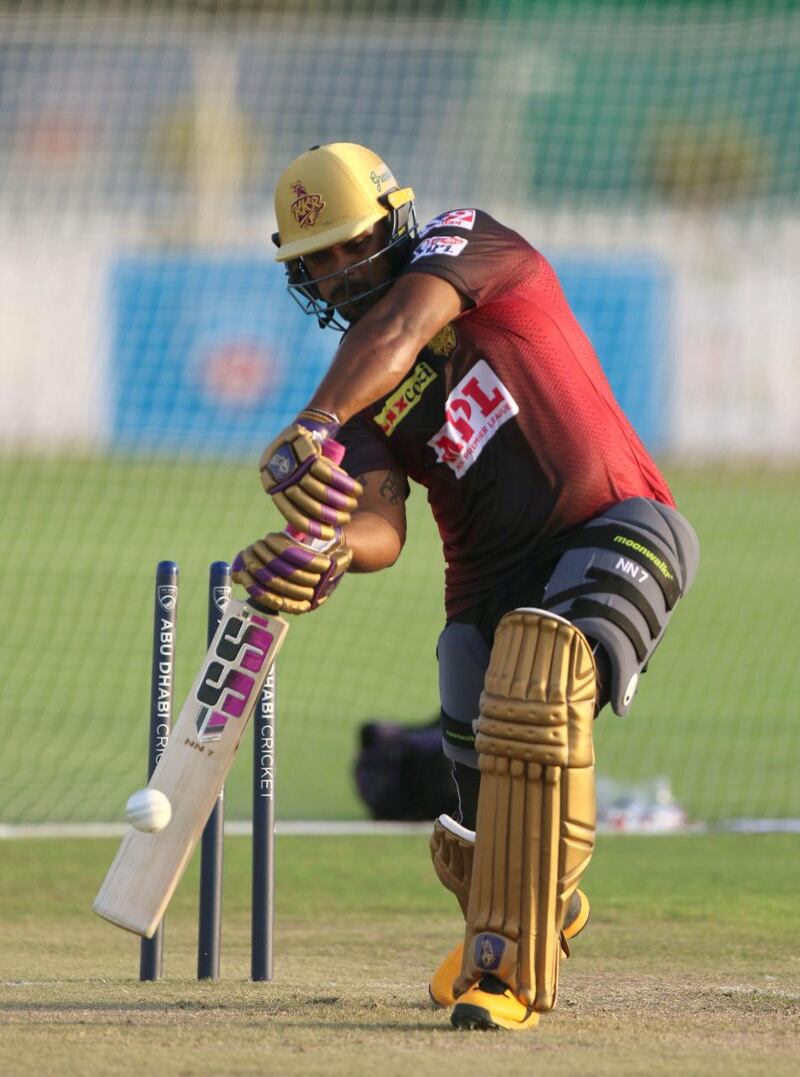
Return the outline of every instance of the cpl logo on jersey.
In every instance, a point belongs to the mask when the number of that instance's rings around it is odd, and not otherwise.
[[[460,479],[477,459],[485,447],[503,425],[518,413],[519,407],[511,394],[485,360],[481,359],[469,371],[448,396],[445,405],[446,422],[428,444],[436,451],[437,461],[447,464]]]
[[[422,258],[443,255],[454,257],[459,256],[468,244],[468,240],[461,236],[445,235],[443,236],[430,236],[422,240],[416,248],[411,258],[412,263]]]
[[[473,230],[476,218],[476,209],[456,209],[441,214],[430,221],[418,231],[418,237],[422,238],[431,231],[438,228],[462,228],[466,230]]]

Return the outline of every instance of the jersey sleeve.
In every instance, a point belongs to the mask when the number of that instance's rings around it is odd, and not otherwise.
[[[398,460],[377,427],[373,430],[374,423],[365,411],[350,418],[338,431],[336,438],[345,448],[342,466],[351,476],[356,477],[372,471],[403,471],[405,484],[404,497],[408,498],[410,490],[403,466]]]
[[[522,236],[501,224],[482,211],[474,209],[457,209],[441,214],[419,230],[404,273],[425,272],[445,279],[475,306],[481,306],[500,298],[529,280],[537,272],[539,260],[535,251]]]

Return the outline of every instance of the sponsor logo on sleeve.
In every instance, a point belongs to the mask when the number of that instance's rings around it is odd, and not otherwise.
[[[446,255],[454,257],[460,255],[469,242],[465,237],[449,235],[443,236],[433,236],[423,239],[414,252],[411,259],[412,263],[424,257],[439,255]]]
[[[387,400],[382,411],[374,416],[374,421],[387,436],[391,436],[397,426],[419,402],[424,392],[437,377],[436,373],[430,365],[424,362],[419,362],[412,373]]]
[[[458,209],[445,212],[434,218],[419,230],[418,235],[421,239],[432,230],[440,228],[460,228],[472,231],[476,218],[476,209]]]
[[[435,451],[438,462],[447,464],[460,479],[475,462],[485,447],[501,427],[518,413],[519,407],[511,394],[484,359],[474,365],[448,396],[445,405],[446,422],[428,443]]]

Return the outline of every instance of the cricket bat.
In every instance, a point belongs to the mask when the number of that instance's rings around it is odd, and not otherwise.
[[[168,743],[147,786],[165,793],[172,805],[172,819],[162,831],[148,833],[129,828],[93,904],[93,910],[112,923],[148,938],[154,934],[197,844],[228,773],[263,686],[289,626],[284,619],[258,611],[245,601],[230,599],[198,675],[174,725]]]

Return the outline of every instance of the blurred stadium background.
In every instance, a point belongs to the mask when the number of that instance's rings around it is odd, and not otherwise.
[[[476,203],[515,227],[554,261],[621,400],[662,464],[704,547],[700,575],[642,687],[631,718],[604,717],[596,730],[600,772],[630,784],[665,775],[692,820],[800,817],[800,758],[793,654],[800,589],[795,540],[800,530],[800,14],[794,2],[579,0],[494,0],[97,3],[19,1],[0,8],[0,535],[3,550],[0,822],[119,820],[128,792],[144,782],[153,573],[159,558],[180,561],[177,701],[187,689],[204,648],[206,568],[276,524],[254,466],[264,442],[304,404],[337,344],[291,304],[271,255],[272,184],[288,160],[314,143],[345,140],[369,144],[417,191],[420,217]],[[375,717],[420,723],[437,709],[435,642],[442,620],[440,547],[423,499],[414,495],[410,543],[399,565],[383,576],[353,579],[324,611],[295,622],[278,671],[278,811],[281,818],[358,818],[350,771],[358,723]],[[248,763],[240,760],[228,790],[229,815],[247,815]]]

